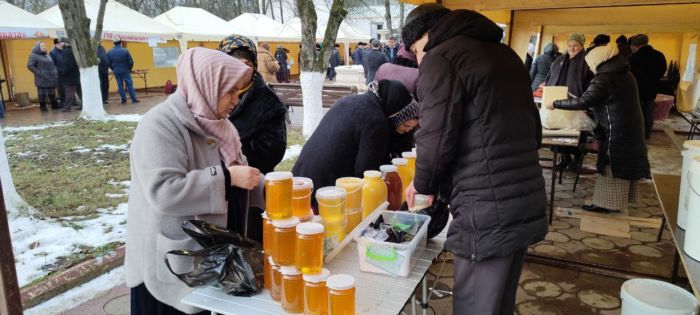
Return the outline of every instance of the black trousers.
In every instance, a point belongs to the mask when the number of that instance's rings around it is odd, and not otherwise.
[[[108,73],[99,73],[100,85],[102,97],[103,102],[106,102],[108,99],[109,85],[109,78]]]
[[[63,105],[65,101],[66,93],[65,89],[65,85],[64,81],[60,79],[60,77],[59,76],[57,91],[58,89],[58,96],[60,104]]]
[[[653,127],[654,122],[654,118],[655,100],[642,100],[641,102],[644,119],[645,137],[648,141],[650,139]]]
[[[514,315],[516,294],[527,248],[526,247],[506,257],[494,258],[476,262],[457,256],[454,261],[453,314],[488,315]]]
[[[143,283],[138,286],[131,289],[130,303],[131,315],[175,315],[186,314],[166,304],[159,301],[149,293],[146,287]],[[211,313],[207,311],[203,311],[195,314],[200,315],[207,315]]]

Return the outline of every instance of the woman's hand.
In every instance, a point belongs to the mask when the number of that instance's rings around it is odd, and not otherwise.
[[[232,166],[228,168],[231,178],[231,185],[235,187],[251,190],[259,184],[260,180],[261,174],[259,170],[255,168],[247,166]]]
[[[554,104],[554,102],[550,102],[546,104],[545,103],[545,107],[550,110],[554,110],[555,109]]]

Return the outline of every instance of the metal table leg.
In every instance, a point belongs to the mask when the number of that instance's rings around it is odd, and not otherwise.
[[[422,286],[422,302],[421,300],[422,313],[423,315],[427,315],[428,305],[427,286],[427,275],[423,277]]]
[[[551,225],[553,221],[553,213],[555,193],[555,189],[557,176],[558,160],[558,146],[552,146],[553,155],[552,166],[551,182],[550,193],[550,203],[549,224]]]
[[[412,315],[416,315],[416,297],[415,292],[411,300],[411,313]]]
[[[665,230],[666,220],[666,215],[662,216],[662,221],[657,237],[657,242],[660,242],[663,234],[664,228]]]
[[[671,278],[671,283],[675,284],[677,282],[678,278],[679,268],[680,260],[680,256],[678,250],[675,250],[673,265],[672,273]]]

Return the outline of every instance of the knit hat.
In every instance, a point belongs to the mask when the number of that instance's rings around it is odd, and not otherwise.
[[[411,11],[406,18],[404,27],[402,31],[402,37],[405,45],[410,51],[410,47],[435,25],[440,19],[451,11],[440,4],[434,3],[428,3],[426,4],[422,4]]]
[[[390,122],[393,124],[394,128],[398,128],[405,122],[411,119],[418,118],[419,112],[419,105],[415,99],[409,104],[405,107],[395,115],[389,118]]]
[[[605,45],[596,47],[586,54],[585,60],[591,71],[596,75],[598,66],[618,55],[619,51],[616,45]]]
[[[611,38],[610,37],[609,35],[604,34],[600,34],[596,36],[593,41],[593,45],[598,46],[604,45],[610,43]]]

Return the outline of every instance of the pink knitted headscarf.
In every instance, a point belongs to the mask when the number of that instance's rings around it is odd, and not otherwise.
[[[191,112],[200,126],[207,135],[217,140],[225,166],[240,165],[246,163],[242,153],[240,138],[238,132],[232,123],[225,117],[220,117],[217,113],[217,106],[220,98],[227,93],[248,82],[252,79],[253,70],[242,62],[219,51],[199,47],[186,50],[179,58],[177,68],[178,91],[185,99]]]

